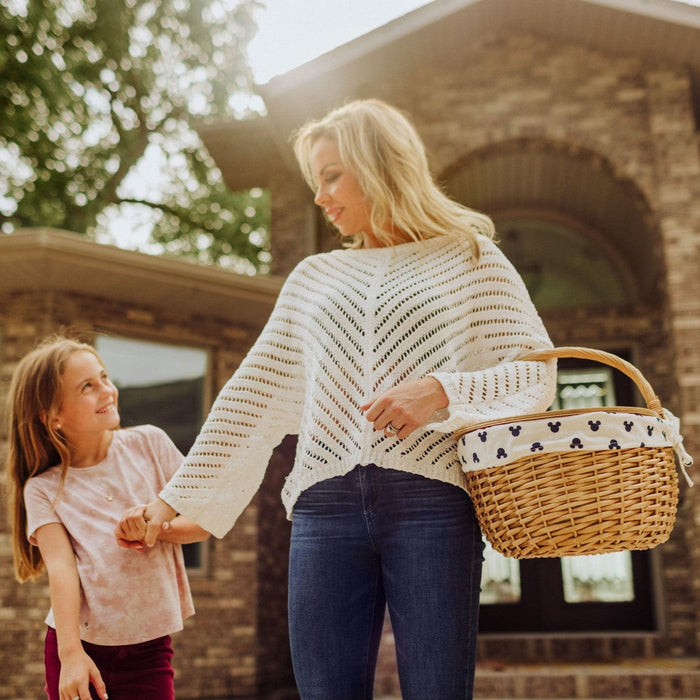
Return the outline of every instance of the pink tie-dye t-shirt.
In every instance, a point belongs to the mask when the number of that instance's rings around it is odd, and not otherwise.
[[[113,531],[125,510],[137,504],[152,501],[183,461],[182,455],[165,433],[153,425],[115,431],[106,458],[95,466],[68,469],[64,486],[59,490],[60,468],[54,467],[28,481],[24,493],[27,515],[27,536],[34,545],[37,528],[49,523],[62,523],[67,530],[75,553],[82,588],[80,620],[81,639],[100,645],[121,645],[139,643],[181,630],[184,619],[194,612],[181,546],[158,541],[154,547],[141,551],[125,549],[117,545]],[[51,609],[46,619],[47,625],[55,626]]]

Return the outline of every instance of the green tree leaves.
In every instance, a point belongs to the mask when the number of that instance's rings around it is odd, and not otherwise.
[[[5,233],[24,226],[52,226],[96,236],[127,206],[149,212],[153,240],[162,250],[251,271],[267,269],[268,196],[262,191],[231,193],[193,129],[194,121],[234,117],[232,97],[251,91],[252,81],[245,59],[245,49],[254,32],[253,12],[257,0],[3,0],[0,10],[0,128],[0,226]],[[146,153],[157,155],[158,175],[139,187],[126,180]],[[249,261],[242,268],[238,257]]]

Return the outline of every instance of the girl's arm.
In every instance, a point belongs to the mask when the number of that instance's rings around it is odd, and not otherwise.
[[[50,596],[56,628],[59,658],[61,663],[59,682],[59,690],[61,697],[79,697],[83,700],[89,700],[90,696],[89,684],[92,683],[100,698],[107,699],[106,688],[98,668],[84,650],[79,634],[80,596],[80,582],[74,553],[66,530],[61,523],[49,523],[38,528],[35,534],[35,538],[48,572]]]

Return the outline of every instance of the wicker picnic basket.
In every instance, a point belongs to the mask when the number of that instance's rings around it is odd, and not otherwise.
[[[482,531],[493,548],[506,556],[516,558],[554,557],[649,549],[667,540],[673,528],[678,500],[678,482],[674,451],[682,440],[679,435],[674,440],[668,422],[673,416],[662,408],[649,383],[633,365],[610,353],[584,348],[563,347],[533,352],[523,359],[536,360],[569,357],[598,361],[621,371],[634,381],[648,407],[613,407],[567,410],[520,416],[472,426],[455,434],[470,493]],[[479,463],[478,450],[487,444],[498,445],[501,441],[509,447],[498,448],[498,458],[486,466]],[[514,455],[520,434],[524,436],[529,428],[531,442],[519,445],[528,452],[509,462],[508,455]],[[555,451],[550,451],[537,436],[555,429]],[[586,442],[593,442],[594,431],[597,448],[586,450]],[[575,434],[566,434],[567,427],[573,423],[577,426]],[[693,460],[684,452],[688,466]],[[640,432],[634,437],[632,427]]]

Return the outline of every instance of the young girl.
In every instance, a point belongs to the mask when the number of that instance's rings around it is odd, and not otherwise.
[[[183,620],[194,612],[180,544],[206,539],[210,534],[184,517],[176,517],[169,528],[162,529],[156,546],[137,552],[130,551],[146,533],[142,507],[133,508],[118,526],[127,505],[151,501],[180,465],[183,457],[163,431],[151,425],[119,430],[118,393],[93,347],[61,336],[50,337],[21,360],[14,373],[9,394],[10,442],[7,466],[13,524],[15,572],[20,583],[37,576],[45,566],[48,573],[51,608],[48,615],[45,648],[46,692],[50,700],[123,699],[173,700],[174,696],[170,634],[183,628]]]

